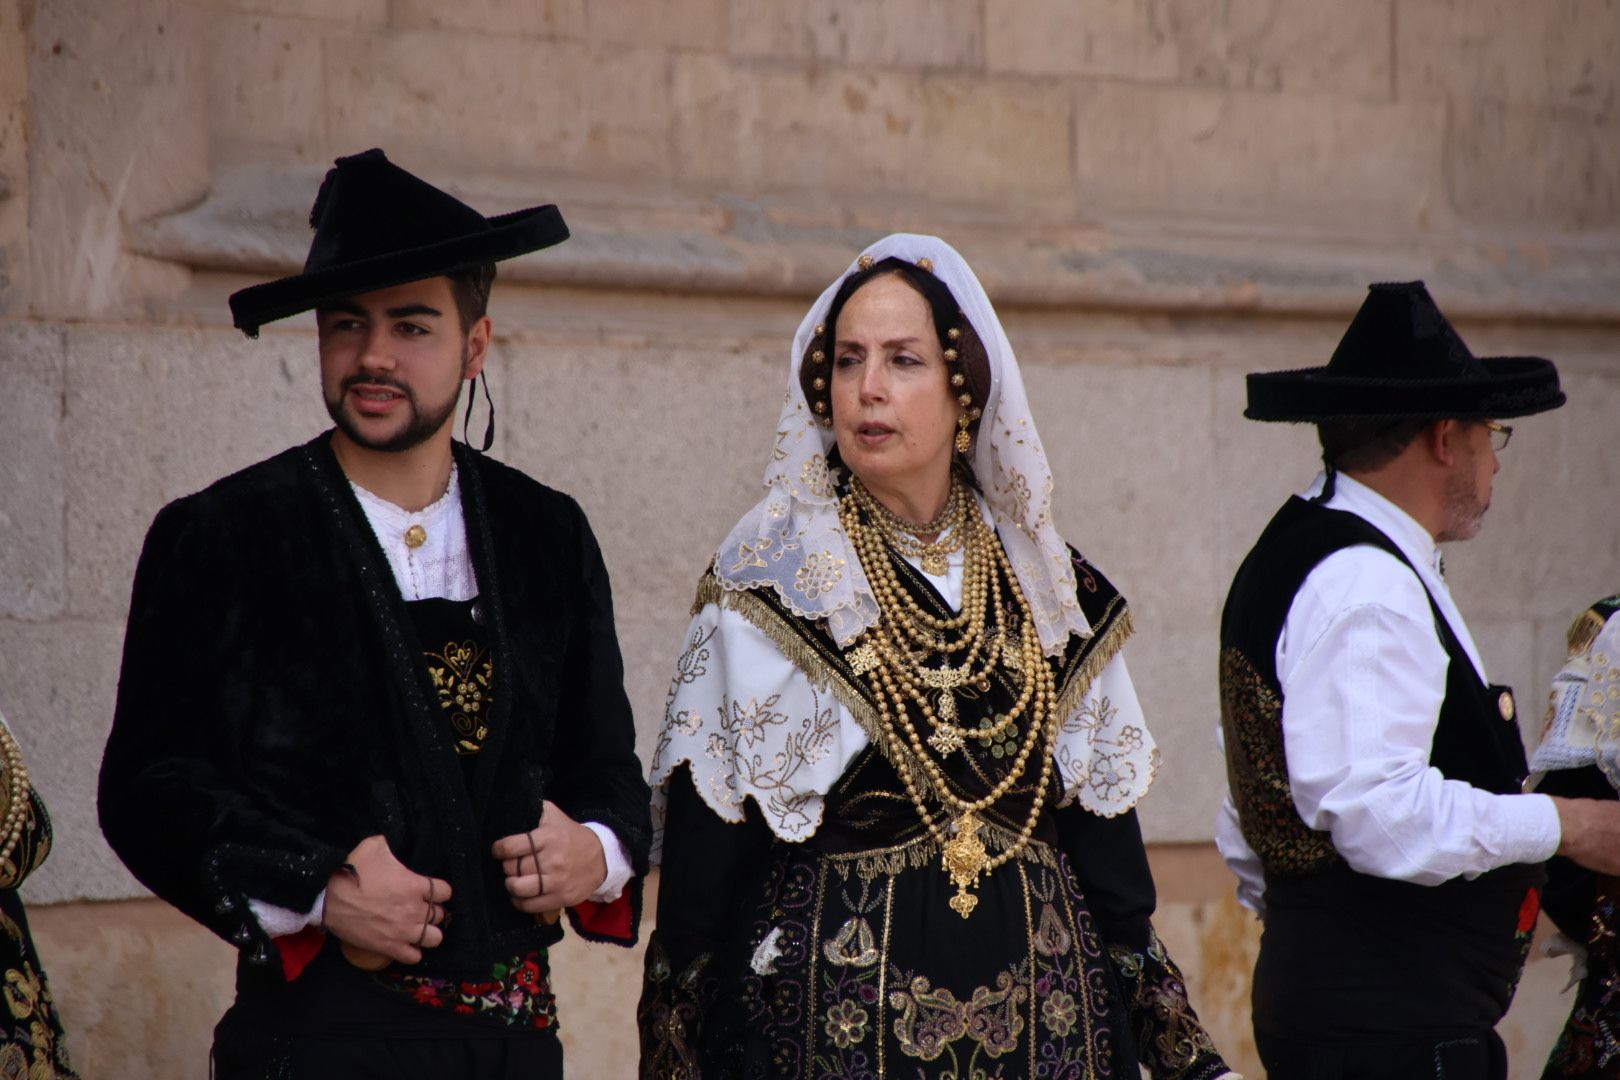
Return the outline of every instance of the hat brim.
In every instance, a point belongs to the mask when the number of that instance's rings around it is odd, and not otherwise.
[[[1526,416],[1560,407],[1566,402],[1553,362],[1539,357],[1492,357],[1479,359],[1486,373],[1484,378],[1451,379],[1354,377],[1335,374],[1327,367],[1250,374],[1246,377],[1248,402],[1244,415],[1249,419],[1272,422],[1314,422],[1337,419],[1437,419],[1485,420]]]
[[[570,236],[567,227],[555,205],[544,205],[488,218],[490,229],[426,245],[374,256],[245,288],[229,296],[234,325],[252,337],[263,324],[303,312],[344,297],[447,274],[478,265],[500,261],[557,244]]]

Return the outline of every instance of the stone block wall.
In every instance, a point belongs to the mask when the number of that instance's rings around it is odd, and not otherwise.
[[[1133,598],[1140,632],[1127,653],[1167,763],[1142,812],[1163,884],[1162,928],[1193,974],[1201,1008],[1251,1076],[1245,1000],[1254,936],[1207,844],[1223,769],[1213,746],[1215,624],[1230,574],[1273,507],[1314,472],[1311,433],[1242,421],[1243,372],[1323,363],[1368,281],[1423,276],[1478,353],[1533,352],[1558,359],[1572,404],[1519,425],[1483,536],[1448,553],[1453,584],[1495,679],[1516,683],[1533,724],[1568,621],[1584,602],[1620,587],[1620,465],[1610,435],[1620,404],[1620,4],[1612,0],[1368,0],[1364,3],[1167,0],[673,0],[618,3],[394,0],[0,0],[0,699],[57,821],[57,852],[26,890],[86,1076],[205,1076],[207,1028],[229,997],[229,952],[142,895],[99,838],[92,795],[114,691],[131,573],[147,523],[160,505],[321,429],[311,322],[290,319],[251,343],[230,329],[223,298],[240,285],[295,271],[307,244],[307,206],[331,157],[372,145],[491,212],[555,200],[576,234],[566,245],[504,266],[494,302],[498,455],[580,498],[598,530],[614,583],[628,678],[644,748],[650,744],[696,573],[735,516],[755,498],[783,384],[787,341],[805,305],[865,242],[892,229],[937,232],[961,247],[997,301],[1022,362],[1058,481],[1058,523]],[[638,955],[561,952],[570,1060],[578,1076],[623,1076]],[[1565,1007],[1552,966],[1537,965],[1508,1023],[1519,1075],[1532,1076]],[[132,981],[143,983],[141,1024],[119,1011]]]

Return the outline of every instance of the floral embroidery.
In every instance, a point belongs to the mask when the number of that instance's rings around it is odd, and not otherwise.
[[[0,1079],[52,1080],[58,1077],[73,1077],[63,1045],[52,999],[38,972],[25,958],[16,967],[5,970],[3,990],[11,1023],[0,1022],[0,1039],[5,1043],[0,1052]],[[14,926],[9,917],[4,921]]]
[[[815,453],[807,460],[801,472],[800,482],[812,496],[819,498],[831,498],[835,493],[833,478],[826,459],[821,453]]]
[[[1089,778],[1090,785],[1102,798],[1111,800],[1118,795],[1128,794],[1136,777],[1136,767],[1133,762],[1122,760],[1116,755],[1100,753],[1095,755]]]
[[[907,988],[890,992],[889,1006],[899,1012],[894,1029],[903,1053],[928,1061],[935,1060],[955,1042],[966,1036],[989,1057],[997,1057],[1015,1048],[1025,1023],[1018,1008],[1029,995],[1029,987],[1015,983],[1013,972],[1005,971],[997,976],[995,988],[977,987],[968,1001],[959,1001],[949,990],[932,988],[927,977],[913,976]]]
[[[445,1009],[464,1015],[474,1015],[512,1027],[549,1029],[557,1027],[556,1000],[550,988],[546,953],[536,951],[493,966],[488,980],[466,981],[385,971],[374,977],[381,985],[408,996],[417,1004],[428,1008]]]
[[[674,731],[687,736],[695,735],[702,729],[704,722],[704,716],[702,712],[697,710],[683,710],[670,715],[668,722],[670,726]]]
[[[1614,1020],[1620,1008],[1620,934],[1620,906],[1615,897],[1600,892],[1595,899],[1588,945],[1588,969],[1577,990],[1575,1004],[1553,1048],[1544,1075],[1548,1077],[1611,1077],[1620,1071],[1620,1028]]]
[[[458,754],[476,754],[489,735],[488,711],[492,703],[493,664],[486,649],[471,640],[462,643],[446,642],[441,652],[427,652],[428,670],[442,708],[448,713],[457,738],[455,748]]]
[[[1269,872],[1292,875],[1314,872],[1342,861],[1326,832],[1311,831],[1301,819],[1293,801],[1284,754],[1281,721],[1281,699],[1239,649],[1234,647],[1225,649],[1221,663],[1222,726],[1225,737],[1234,800],[1244,837]]]
[[[814,600],[834,588],[843,575],[845,560],[834,556],[831,551],[809,554],[795,574],[795,589],[808,599]]]
[[[676,687],[694,682],[708,673],[707,663],[711,658],[711,644],[717,627],[699,627],[695,628],[687,647],[677,659],[670,694],[672,698]]]
[[[674,971],[659,935],[655,932],[649,943],[646,956],[643,997],[636,1010],[642,1048],[642,1075],[656,1077],[696,1077],[701,1075],[694,1044],[699,1018],[712,1002],[717,983],[710,972],[712,953],[700,953],[680,972]]]
[[[752,699],[745,705],[732,701],[730,717],[724,723],[724,727],[735,734],[734,744],[750,747],[766,738],[769,726],[786,722],[788,718],[786,714],[773,709],[780,699],[780,695],[773,695],[762,703]]]
[[[23,970],[12,969],[5,972],[4,993],[11,1016],[19,1020],[26,1019],[33,1015],[34,1007],[39,995],[39,985],[30,968],[25,964]]]
[[[761,554],[771,547],[774,541],[768,537],[760,537],[753,541],[739,543],[737,550],[737,561],[731,568],[733,572],[748,567],[767,568]]]
[[[1042,1005],[1041,1013],[1043,1021],[1051,1032],[1056,1036],[1061,1037],[1068,1035],[1078,1023],[1078,1008],[1074,998],[1065,991],[1055,989]]]
[[[1033,945],[1040,955],[1048,957],[1061,957],[1068,953],[1072,943],[1071,936],[1057,912],[1050,904],[1043,904],[1036,931],[1033,937]]]
[[[825,1025],[826,1034],[838,1049],[843,1050],[863,1039],[868,1021],[868,1012],[854,1001],[845,999],[827,1010]]]
[[[877,962],[881,955],[876,947],[876,941],[871,925],[865,918],[856,917],[848,920],[833,937],[824,944],[824,955],[829,963],[836,966],[849,965],[860,967],[869,966]]]
[[[1130,1001],[1142,1063],[1156,1076],[1204,1080],[1227,1071],[1189,1001],[1184,979],[1155,932],[1150,929],[1146,946],[1140,950],[1115,945],[1107,951]]]

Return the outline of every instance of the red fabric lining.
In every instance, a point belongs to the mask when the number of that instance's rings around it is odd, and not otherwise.
[[[585,931],[601,937],[627,941],[633,941],[632,906],[627,888],[615,901],[605,904],[587,900],[579,903],[573,908],[580,927]]]
[[[296,980],[324,947],[326,935],[320,928],[308,926],[296,933],[277,937],[273,940],[280,954],[284,976],[289,983]]]

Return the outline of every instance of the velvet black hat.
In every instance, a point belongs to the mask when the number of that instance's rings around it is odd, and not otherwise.
[[[1325,367],[1247,375],[1248,405],[1244,416],[1254,420],[1302,422],[1355,418],[1484,420],[1524,416],[1560,407],[1565,401],[1553,362],[1537,357],[1475,357],[1437,307],[1422,282],[1375,284]]]
[[[315,233],[302,274],[242,289],[228,298],[235,325],[252,338],[263,323],[293,315],[337,299],[498,261],[556,244],[570,235],[557,208],[547,204],[489,218],[389,161],[381,149],[339,158],[325,176],[309,216]]]

